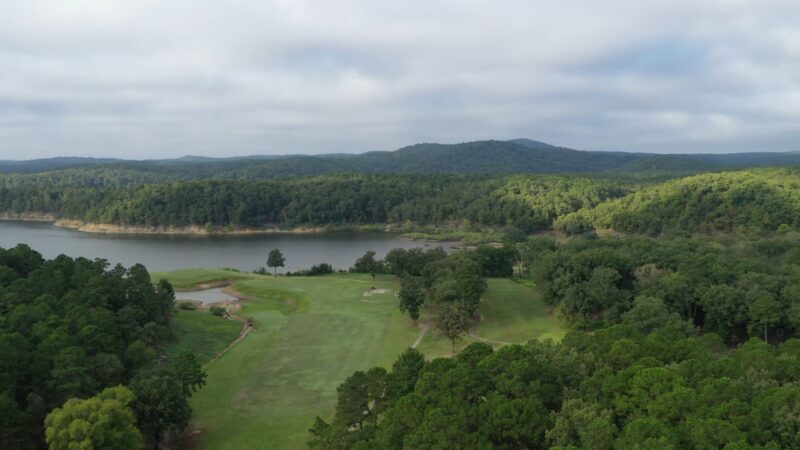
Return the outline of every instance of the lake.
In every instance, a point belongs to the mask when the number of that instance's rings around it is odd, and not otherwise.
[[[0,247],[7,248],[23,242],[49,259],[62,254],[74,257],[103,258],[113,264],[120,263],[127,266],[137,263],[145,265],[149,271],[162,271],[194,267],[217,268],[233,268],[250,271],[266,265],[267,254],[276,247],[287,257],[285,270],[294,271],[324,262],[332,265],[337,269],[347,269],[368,250],[375,251],[378,257],[383,258],[388,251],[394,248],[434,247],[441,246],[449,251],[455,249],[456,243],[435,243],[403,239],[398,234],[375,232],[332,232],[301,234],[268,234],[245,236],[200,236],[166,235],[96,234],[57,227],[48,223],[8,221],[0,221]]]

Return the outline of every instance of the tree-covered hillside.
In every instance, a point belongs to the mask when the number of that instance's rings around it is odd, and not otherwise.
[[[406,223],[461,226],[464,221],[485,226],[511,226],[527,231],[548,229],[557,216],[625,194],[632,183],[613,179],[555,176],[482,177],[447,175],[343,175],[277,180],[246,181],[232,180],[205,180],[124,186],[100,187],[88,186],[79,181],[74,188],[72,178],[66,180],[64,185],[24,182],[17,176],[0,185],[0,211],[13,214],[32,212],[51,214],[59,218],[111,224],[155,227],[199,225],[246,227],[268,226],[399,224]]]
[[[651,186],[617,199],[567,215],[558,221],[556,228],[572,233],[582,232],[592,228],[610,228],[623,232],[655,234],[674,231],[687,232],[727,232],[742,228],[773,231],[783,226],[796,228],[800,223],[800,168],[756,169],[741,171],[704,174],[677,179]]]
[[[189,156],[173,159],[134,161],[103,158],[77,158],[63,157],[25,161],[0,161],[0,173],[37,173],[77,168],[89,171],[126,171],[139,172],[143,176],[185,180],[211,178],[244,179],[281,178],[329,174],[355,173],[430,174],[438,173],[461,174],[577,173],[604,172],[675,171],[690,173],[726,168],[800,165],[800,153],[678,154],[656,154],[604,151],[585,151],[556,146],[528,139],[517,139],[509,141],[490,140],[450,144],[421,143],[390,151],[369,152],[360,154],[282,155],[260,155],[225,158],[216,158]]]
[[[601,228],[628,233],[767,231],[800,227],[800,168],[753,169],[684,176],[646,172],[610,175],[516,175],[512,176],[351,174],[279,179],[232,179],[169,180],[169,175],[131,170],[92,168],[23,175],[0,175],[0,212],[11,217],[28,213],[47,214],[57,218],[127,226],[165,227],[170,226],[258,227],[406,225],[406,229],[428,226],[477,229],[512,227],[528,232],[554,228],[573,235]]]

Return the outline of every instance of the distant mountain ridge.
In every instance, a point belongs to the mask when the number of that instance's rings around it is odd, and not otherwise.
[[[0,173],[33,173],[83,167],[101,167],[151,172],[178,178],[234,178],[239,177],[270,178],[341,173],[371,173],[424,174],[439,173],[462,174],[561,173],[671,171],[697,172],[717,169],[762,166],[785,166],[800,165],[800,153],[792,152],[709,154],[660,154],[602,151],[586,151],[557,146],[529,139],[515,139],[507,141],[491,140],[449,144],[422,143],[404,147],[394,151],[374,151],[358,154],[289,155],[259,155],[219,158],[188,155],[180,158],[142,161],[100,158],[63,157],[25,161],[0,161]]]
[[[34,173],[82,166],[101,165],[122,162],[126,160],[111,158],[73,157],[55,157],[51,158],[47,158],[28,160],[0,160],[0,173]]]

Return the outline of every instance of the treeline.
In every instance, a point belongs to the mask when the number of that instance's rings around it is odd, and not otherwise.
[[[755,339],[730,352],[713,333],[699,336],[668,311],[637,304],[623,319],[623,323],[589,334],[571,331],[560,343],[533,341],[526,345],[510,345],[495,351],[486,344],[474,343],[454,357],[424,361],[422,355],[411,348],[400,356],[389,371],[379,368],[356,372],[340,385],[334,418],[329,423],[318,417],[312,427],[309,447],[323,449],[593,449],[776,449],[800,447],[797,412],[800,401],[800,341],[793,339],[775,347]]]
[[[175,179],[164,164],[165,172],[147,172],[103,166],[24,175],[0,175],[0,214],[47,213],[61,218],[126,226],[164,227],[168,226],[259,227],[398,225],[407,231],[427,229],[478,231],[490,228],[512,228],[527,232],[553,228],[571,235],[602,229],[650,235],[731,232],[759,233],[800,227],[800,168],[759,169],[703,174],[675,179],[669,174],[583,175],[519,175],[515,176],[358,174],[272,179],[262,179],[251,174],[234,180],[199,172],[185,180]]]
[[[526,258],[528,269],[545,299],[568,324],[581,329],[594,329],[621,322],[624,314],[638,303],[660,305],[701,329],[719,334],[729,343],[740,343],[753,336],[778,341],[794,334],[800,326],[800,235],[795,232],[770,239],[742,239],[676,238],[672,239],[626,238],[601,240],[571,239],[559,245],[545,238],[534,239],[526,245],[532,248]]]
[[[453,358],[425,361],[421,354],[409,348],[389,370],[377,368],[355,373],[340,385],[335,413],[330,422],[318,417],[311,428],[311,448],[332,449],[500,448],[607,449],[649,448],[726,449],[775,449],[800,447],[797,407],[800,403],[800,342],[796,337],[800,324],[800,234],[791,231],[772,238],[665,238],[627,237],[599,240],[590,235],[560,241],[540,236],[518,244],[458,254],[460,268],[481,267],[494,259],[518,265],[518,275],[531,278],[558,315],[573,328],[559,344],[549,341],[507,346],[495,351],[489,345],[474,343]],[[404,277],[400,297],[400,309],[406,309],[409,282],[429,306],[444,305],[431,281],[445,285],[443,292],[456,292],[451,273],[433,271],[439,261],[456,260],[431,250],[394,250],[386,257],[386,269]],[[450,301],[466,298],[457,292]]]
[[[48,213],[62,218],[117,225],[154,227],[177,226],[262,227],[268,225],[286,227],[310,225],[423,224],[462,226],[513,227],[527,232],[549,228],[559,215],[624,195],[628,183],[613,179],[554,176],[485,177],[445,175],[342,175],[305,178],[254,181],[214,180],[171,182],[121,187],[84,186],[74,187],[57,183],[0,183],[0,211],[14,214],[26,212]]]
[[[670,181],[645,188],[626,196],[566,215],[557,221],[556,228],[571,234],[583,233],[595,228],[610,228],[618,231],[634,233],[661,234],[675,232],[689,232],[774,231],[780,228],[797,228],[800,224],[800,169],[794,168],[762,169],[697,175]]]
[[[61,256],[48,261],[24,244],[0,251],[0,441],[4,449],[40,449],[46,444],[51,448],[135,448],[136,443],[159,441],[168,431],[179,430],[187,424],[191,414],[186,398],[203,382],[205,376],[192,355],[182,355],[171,361],[159,359],[159,348],[171,338],[170,320],[174,299],[173,288],[164,279],[154,286],[145,267],[136,265],[126,269],[121,266],[110,268],[105,261]]]

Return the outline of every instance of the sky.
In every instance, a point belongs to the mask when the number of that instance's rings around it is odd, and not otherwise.
[[[800,150],[800,3],[796,0],[610,0],[380,1],[232,0],[222,1],[184,0],[0,0],[0,159],[27,159],[66,155],[144,159],[186,155],[227,156],[257,154],[327,153],[391,150],[419,142],[453,143],[486,139],[530,138],[578,149],[678,153]]]

